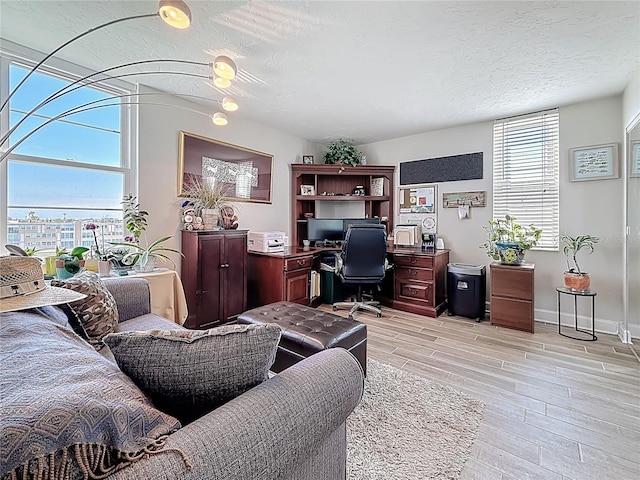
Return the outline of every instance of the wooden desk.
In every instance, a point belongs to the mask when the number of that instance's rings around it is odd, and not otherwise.
[[[165,318],[172,320],[181,325],[184,323],[188,315],[187,305],[185,295],[181,281],[178,275],[174,270],[164,269],[159,269],[155,271],[147,273],[130,273],[128,277],[137,277],[146,279],[149,284],[151,303],[151,312]],[[108,281],[113,278],[123,278],[121,277],[102,277],[102,281]]]
[[[433,317],[440,315],[446,307],[446,269],[449,259],[449,250],[423,251],[419,248],[405,248],[389,246],[387,250],[389,261],[395,267],[387,272],[380,301],[385,305],[401,310]],[[334,248],[300,247],[287,247],[284,252],[276,253],[249,252],[248,267],[248,287],[249,309],[275,302],[286,301],[310,305],[309,288],[312,269],[318,270],[321,254],[338,250]]]

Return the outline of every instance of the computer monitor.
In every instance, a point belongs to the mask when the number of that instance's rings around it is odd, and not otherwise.
[[[348,218],[346,219],[342,219],[343,223],[343,240],[346,236],[346,233],[350,225],[373,224],[380,224],[380,218]]]
[[[334,241],[343,240],[343,219],[325,219],[309,218],[307,224],[307,239],[314,242],[327,240]]]

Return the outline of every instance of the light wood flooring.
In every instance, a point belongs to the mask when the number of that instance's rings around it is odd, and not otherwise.
[[[640,480],[640,364],[632,350],[613,335],[599,334],[596,342],[582,342],[557,335],[557,326],[536,322],[534,334],[493,326],[487,321],[478,323],[466,318],[442,315],[436,319],[384,308],[382,318],[363,312],[355,313],[355,319],[368,325],[368,353],[370,357],[452,387],[487,403],[471,455],[461,475],[462,480],[516,480],[535,479],[564,480]],[[346,317],[348,311],[332,312]],[[323,305],[321,309],[331,311],[331,306]],[[427,449],[429,438],[423,443]]]

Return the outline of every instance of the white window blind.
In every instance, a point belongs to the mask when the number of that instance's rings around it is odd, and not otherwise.
[[[532,224],[542,229],[542,235],[536,249],[557,250],[557,239],[559,232],[559,119],[558,109],[528,115],[497,120],[494,124],[493,197],[493,218],[503,218],[508,214],[517,219],[517,223],[527,225]]]

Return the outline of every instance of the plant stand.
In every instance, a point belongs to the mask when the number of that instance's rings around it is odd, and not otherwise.
[[[595,334],[595,300],[596,292],[588,291],[581,291],[571,290],[564,287],[558,287],[556,288],[558,299],[558,333],[563,336],[573,339],[583,341],[596,341],[597,337]],[[580,332],[589,336],[586,338],[573,336],[563,333],[562,334],[561,315],[561,294],[573,296],[574,304],[574,328],[576,332]],[[577,301],[578,297],[591,297],[591,332],[584,330],[578,328],[577,319]]]

